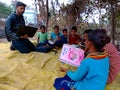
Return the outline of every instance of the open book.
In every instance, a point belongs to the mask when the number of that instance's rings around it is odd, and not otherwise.
[[[20,26],[17,31],[16,33],[19,37],[20,36],[28,35],[28,37],[33,37],[34,35],[38,29],[38,28],[27,26]]]
[[[60,55],[59,60],[65,63],[69,64],[73,66],[77,66],[78,67],[81,63],[81,62],[84,58],[84,51],[82,49],[78,48],[77,48],[74,46],[66,44],[64,44],[62,48],[61,54]]]

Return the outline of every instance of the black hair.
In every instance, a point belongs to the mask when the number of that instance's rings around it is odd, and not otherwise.
[[[93,30],[91,29],[87,29],[82,33],[84,34],[88,34]]]
[[[40,29],[44,28],[42,29],[46,29],[45,25],[41,25],[40,28]]]
[[[71,28],[71,30],[75,30],[77,33],[77,28],[78,27],[74,26]]]
[[[94,46],[97,50],[98,51],[102,51],[103,47],[108,43],[107,38],[105,34],[102,33],[104,32],[100,29],[95,29],[97,30],[94,30],[88,34],[88,40],[92,42]]]
[[[64,32],[66,31],[67,33],[67,29],[66,28],[61,31]]]
[[[16,5],[16,7],[21,6],[22,6],[26,7],[27,5],[22,2],[17,2]]]
[[[100,29],[102,33],[103,34],[105,39],[106,39],[106,43],[110,43],[111,39],[107,34],[106,30],[104,29]]]
[[[59,27],[60,26],[56,25],[54,27],[55,30],[56,28],[59,29]]]

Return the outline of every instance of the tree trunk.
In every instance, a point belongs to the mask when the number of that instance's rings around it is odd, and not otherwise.
[[[46,23],[46,28],[48,28],[49,18],[49,7],[48,0],[46,0],[46,12],[47,10],[46,15],[47,16]]]
[[[113,1],[111,1],[111,18],[112,16],[111,21],[112,31],[111,35],[112,33],[112,40],[113,38],[112,43],[115,44],[115,27],[116,29],[115,24],[115,9]]]

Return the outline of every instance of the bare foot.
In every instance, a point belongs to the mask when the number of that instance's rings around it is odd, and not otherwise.
[[[59,49],[56,45],[55,48],[56,50],[60,50]]]

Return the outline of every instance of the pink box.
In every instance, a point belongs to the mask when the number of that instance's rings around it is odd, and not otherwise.
[[[81,62],[84,58],[84,50],[80,49],[81,48],[76,48],[76,47],[72,45],[64,44],[62,48],[61,54],[60,55],[59,60],[65,63],[69,64],[73,66],[77,66],[78,67],[81,63]]]

